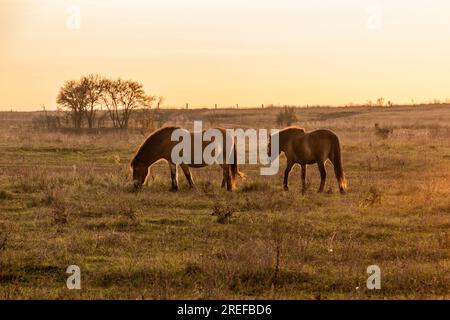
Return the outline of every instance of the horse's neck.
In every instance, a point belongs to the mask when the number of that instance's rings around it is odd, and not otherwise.
[[[152,148],[148,148],[153,152],[146,152],[143,161],[147,167],[149,167],[159,160],[159,156],[158,158],[159,152],[154,152],[156,151],[154,147]]]
[[[286,149],[286,144],[288,137],[286,133],[281,131],[278,135],[279,139],[279,149],[280,153]]]
[[[290,142],[302,137],[306,134],[304,131],[294,131],[296,132],[288,131],[280,131],[279,134],[279,144],[280,152],[282,151],[286,151],[286,149],[290,143]]]

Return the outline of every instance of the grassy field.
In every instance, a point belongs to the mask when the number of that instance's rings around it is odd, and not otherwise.
[[[238,188],[233,194],[220,189],[221,169],[214,166],[192,171],[199,190],[189,190],[184,177],[180,175],[181,191],[171,194],[169,168],[164,162],[155,166],[155,178],[139,193],[130,193],[129,161],[144,138],[140,134],[113,132],[94,134],[81,134],[35,131],[27,127],[27,113],[14,122],[14,115],[0,123],[0,299],[94,299],[335,299],[450,298],[450,106],[426,106],[421,107],[367,108],[319,108],[297,109],[298,124],[308,130],[327,128],[336,132],[341,140],[345,170],[349,185],[348,194],[340,195],[329,163],[326,193],[317,195],[319,176],[316,166],[309,166],[308,177],[309,191],[303,196],[300,191],[300,171],[297,166],[291,174],[289,192],[282,191],[282,169],[277,176],[259,176],[259,166],[242,166],[249,179],[238,182]],[[203,120],[228,127],[274,128],[277,109],[217,110],[170,111],[169,123],[192,127],[192,120]],[[72,263],[81,267],[81,290],[67,290],[65,269]],[[371,264],[381,267],[381,290],[366,289],[367,269]],[[375,123],[394,130],[386,140],[378,136],[374,128]]]

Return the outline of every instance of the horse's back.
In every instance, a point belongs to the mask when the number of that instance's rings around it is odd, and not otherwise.
[[[293,138],[293,147],[298,158],[303,162],[310,164],[314,163],[319,160],[325,160],[328,156],[333,148],[335,144],[337,137],[332,131],[324,129],[321,129],[309,132],[308,132]]]
[[[319,129],[306,133],[310,136],[323,137],[323,138],[336,137],[336,134],[332,131],[328,129]]]

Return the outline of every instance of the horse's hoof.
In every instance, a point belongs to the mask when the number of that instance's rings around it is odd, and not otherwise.
[[[341,188],[340,193],[341,195],[345,195],[346,193],[346,191],[342,189]]]
[[[171,190],[169,191],[173,192],[177,192],[178,190],[177,186],[176,188],[171,188]]]
[[[284,186],[284,191],[288,191],[289,190],[288,186]]]

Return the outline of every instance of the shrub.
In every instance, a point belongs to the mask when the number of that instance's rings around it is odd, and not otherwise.
[[[370,187],[369,191],[367,193],[365,198],[360,202],[360,206],[363,207],[369,207],[373,206],[377,204],[381,204],[382,195],[380,190],[379,190],[375,187]]]
[[[393,128],[385,127],[380,127],[378,123],[375,123],[375,132],[376,136],[381,137],[379,138],[386,139],[393,135]]]
[[[221,224],[224,224],[229,223],[235,211],[231,206],[227,205],[217,204],[217,203],[213,205],[213,211],[211,215],[217,217],[217,222]]]
[[[295,112],[295,108],[286,106],[278,114],[276,119],[276,123],[281,126],[289,126],[293,124],[293,123],[297,121],[297,118]]]

